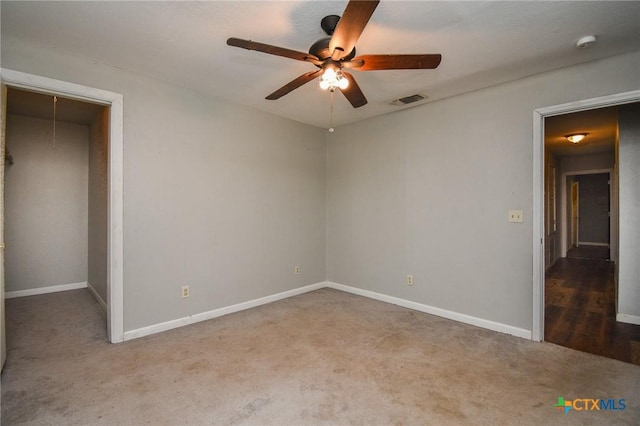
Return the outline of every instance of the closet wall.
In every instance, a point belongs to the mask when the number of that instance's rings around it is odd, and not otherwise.
[[[94,295],[104,307],[107,300],[108,254],[108,193],[109,175],[108,171],[109,135],[109,109],[105,106],[95,118],[90,127],[88,185],[88,259],[87,272],[88,284]]]
[[[36,289],[67,284],[87,282],[88,238],[88,163],[90,132],[89,126],[60,121],[56,121],[54,130],[53,120],[16,115],[9,115],[7,121],[7,146],[13,156],[14,164],[6,167],[5,223],[6,237],[6,292],[11,292]]]

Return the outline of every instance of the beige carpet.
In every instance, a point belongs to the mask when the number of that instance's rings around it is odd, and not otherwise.
[[[329,289],[321,290],[209,321],[117,345],[105,342],[105,316],[86,290],[7,300],[9,358],[2,376],[2,425],[21,424],[137,424],[294,425],[317,424],[345,425],[552,424],[638,424],[640,417],[640,367],[544,343],[535,343]],[[625,398],[626,410],[559,412],[554,406],[560,396],[567,398]]]

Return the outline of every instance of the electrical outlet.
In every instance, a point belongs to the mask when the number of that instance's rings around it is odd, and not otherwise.
[[[521,210],[509,210],[508,213],[508,222],[513,223],[522,223],[523,221],[523,211]]]
[[[406,281],[408,286],[409,284],[411,287],[414,283],[413,276],[411,275],[407,275]]]
[[[294,274],[296,275],[300,275],[300,268],[299,266],[295,266],[294,269]]]
[[[181,290],[182,298],[188,298],[189,296],[189,287],[187,284],[186,286],[182,286]]]

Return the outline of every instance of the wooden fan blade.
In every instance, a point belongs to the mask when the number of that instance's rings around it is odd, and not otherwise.
[[[303,85],[307,83],[320,75],[323,71],[321,68],[320,70],[312,71],[304,74],[293,80],[274,92],[267,96],[265,99],[270,100],[276,100]]]
[[[226,43],[230,46],[237,47],[249,50],[259,51],[265,53],[279,56],[302,61],[310,62],[316,65],[320,65],[323,63],[317,57],[311,54],[266,44],[252,41],[235,38],[229,38]]]
[[[329,51],[332,55],[332,60],[337,61],[347,55],[351,52],[378,4],[379,0],[368,1],[360,0],[351,0],[348,4],[333,33],[329,46]]]
[[[349,86],[345,89],[340,89],[341,91],[354,108],[360,107],[368,103],[368,102],[362,91],[351,74],[343,71],[343,75],[349,82]]]
[[[442,58],[440,54],[415,54],[406,55],[401,54],[397,55],[362,55],[355,58],[351,61],[343,63],[343,67],[354,68],[361,71],[386,70],[405,69],[433,69],[438,67]],[[362,61],[362,65],[358,65]],[[350,63],[354,63],[352,66]]]

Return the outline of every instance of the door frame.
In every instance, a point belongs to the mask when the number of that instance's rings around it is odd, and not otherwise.
[[[571,225],[570,223],[571,231],[571,245],[573,245],[575,239],[575,246],[578,247],[579,245],[579,181],[574,181],[571,185]],[[563,235],[561,243],[563,247],[562,252],[562,257],[566,257],[566,237],[564,237],[564,231]],[[565,222],[567,213],[566,209],[563,209],[563,214]],[[574,190],[575,192],[575,204],[574,201]],[[574,233],[574,227],[575,229],[575,236]],[[562,230],[565,230],[563,226]]]
[[[533,220],[532,240],[533,270],[533,307],[532,340],[541,342],[544,338],[544,235],[545,230],[544,223],[544,155],[545,151],[544,142],[544,120],[548,117],[606,107],[638,102],[640,101],[640,90],[626,92],[535,109],[533,113],[533,208],[532,216]]]
[[[5,261],[4,224],[5,220],[4,215],[4,207],[0,211],[0,372],[3,370],[7,355],[6,344],[5,305],[5,299],[4,295],[5,291]],[[6,126],[7,116],[6,112],[7,96],[7,88],[3,83],[1,73],[0,76],[0,162],[0,204],[4,206],[4,193],[6,151]]]
[[[109,169],[108,218],[107,301],[107,330],[108,340],[113,343],[122,342],[124,338],[123,297],[123,179],[123,95],[118,93],[25,73],[4,68],[0,68],[3,85],[10,87],[51,95],[59,96],[106,106],[110,107],[109,138]]]

